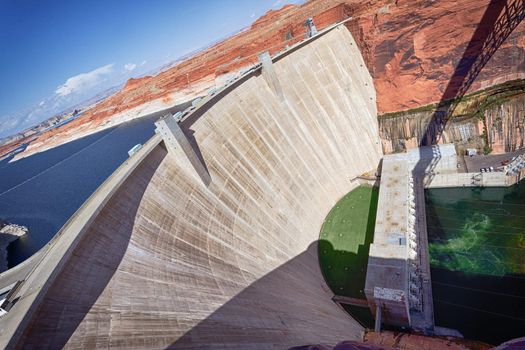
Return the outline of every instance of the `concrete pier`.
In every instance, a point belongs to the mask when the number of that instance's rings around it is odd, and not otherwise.
[[[373,243],[370,248],[366,280],[365,292],[372,314],[376,314],[378,307],[383,313],[383,323],[401,326],[410,326],[408,283],[408,248],[407,244],[409,208],[408,197],[408,181],[410,168],[407,161],[398,161],[398,157],[386,156],[383,159],[377,212]]]
[[[413,328],[431,334],[434,328],[432,296],[424,195],[424,182],[432,180],[436,173],[450,174],[456,171],[457,158],[453,144],[412,149],[407,153],[388,155],[383,158],[378,206],[373,244],[371,245],[366,279],[365,292],[371,312],[374,314],[380,305],[382,321],[386,324]],[[429,165],[422,169],[421,164]]]
[[[187,136],[181,128],[179,124],[170,113],[159,120],[155,124],[162,138],[170,153],[181,162],[184,163],[184,168],[190,170],[190,173],[197,175],[207,187],[211,181],[211,177],[203,161],[196,152],[195,147],[189,141]]]
[[[262,75],[271,90],[275,93],[279,100],[284,102],[284,97],[282,87],[278,77],[273,66],[272,59],[268,51],[266,51],[259,55],[259,60],[261,64],[261,69]]]

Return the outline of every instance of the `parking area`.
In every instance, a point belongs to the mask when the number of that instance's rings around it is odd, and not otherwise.
[[[495,169],[502,166],[503,161],[509,160],[518,155],[525,154],[525,149],[521,149],[516,151],[503,154],[495,155],[478,155],[470,157],[468,156],[463,156],[467,172],[479,172],[481,168],[487,168],[492,167]]]

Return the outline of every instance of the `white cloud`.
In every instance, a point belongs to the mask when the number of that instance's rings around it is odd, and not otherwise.
[[[45,102],[43,99],[39,104],[40,108],[41,107],[45,104]]]
[[[75,92],[81,92],[94,86],[97,85],[104,80],[104,76],[110,74],[113,70],[114,64],[109,64],[86,73],[82,73],[72,77],[68,78],[65,83],[57,87],[55,93],[61,96],[65,96]]]
[[[8,129],[16,127],[20,122],[20,119],[15,117],[6,117],[6,119],[2,121],[0,121],[0,131],[3,131],[4,129]]]
[[[250,18],[254,18],[255,17],[255,13],[252,13],[250,16]]]
[[[137,66],[137,64],[133,63],[128,63],[124,65],[124,69],[128,71],[133,71]]]
[[[143,63],[139,64],[142,66],[148,62],[145,60],[141,62]]]

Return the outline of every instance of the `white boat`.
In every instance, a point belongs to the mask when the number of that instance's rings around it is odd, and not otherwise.
[[[142,148],[142,144],[136,144],[135,146],[131,148],[128,152],[129,157],[131,157],[132,156]]]

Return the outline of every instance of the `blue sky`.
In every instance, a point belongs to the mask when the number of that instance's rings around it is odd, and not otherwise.
[[[301,0],[132,0],[125,1],[101,0],[0,0],[0,137],[6,136],[52,116],[52,114],[92,96],[112,86],[122,83],[130,77],[142,75],[187,53],[195,50],[248,26],[257,18],[270,9],[277,9],[288,3],[301,3]]]

